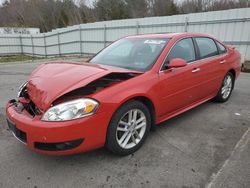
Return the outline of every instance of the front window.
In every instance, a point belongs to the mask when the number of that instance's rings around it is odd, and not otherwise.
[[[130,69],[134,70],[145,71],[151,68],[166,45],[170,39],[162,38],[125,38],[115,42],[106,48],[94,57],[90,62],[91,63],[107,65]]]
[[[170,61],[171,60],[175,58],[179,58],[183,59],[187,62],[191,62],[195,60],[195,51],[192,39],[190,38],[185,38],[176,43],[171,50],[167,58],[166,59],[165,64],[168,64]]]

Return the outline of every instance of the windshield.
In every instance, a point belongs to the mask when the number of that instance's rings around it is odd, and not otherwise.
[[[103,50],[92,59],[90,63],[107,65],[125,68],[135,70],[141,71],[145,71],[151,68],[166,45],[169,39],[165,38],[125,38],[115,42]]]

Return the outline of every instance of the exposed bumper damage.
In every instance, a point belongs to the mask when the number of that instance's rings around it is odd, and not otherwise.
[[[47,122],[41,121],[41,115],[37,115],[33,116],[23,107],[20,111],[17,103],[12,100],[7,103],[6,110],[7,119],[9,127],[15,137],[29,148],[38,152],[47,154],[56,155],[63,155],[86,151],[104,146],[106,135],[106,129],[108,124],[109,118],[109,113],[98,113],[93,116],[89,116],[84,118],[68,121],[58,122]]]

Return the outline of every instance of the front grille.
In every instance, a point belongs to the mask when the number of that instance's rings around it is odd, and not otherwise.
[[[27,143],[27,138],[26,133],[17,128],[14,123],[10,122],[11,121],[7,119],[8,126],[9,128],[15,136],[17,138],[24,143]]]

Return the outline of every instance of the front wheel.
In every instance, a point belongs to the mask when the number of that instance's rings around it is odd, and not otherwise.
[[[214,99],[214,101],[219,102],[225,102],[229,99],[233,89],[234,85],[234,77],[232,73],[230,72],[228,72],[224,78],[222,85],[217,95]]]
[[[133,100],[126,103],[119,108],[113,116],[109,125],[108,130],[106,143],[106,147],[112,152],[119,155],[128,155],[133,153],[141,147],[145,140],[147,136],[150,129],[151,119],[149,111],[147,107],[142,103],[138,101]]]

